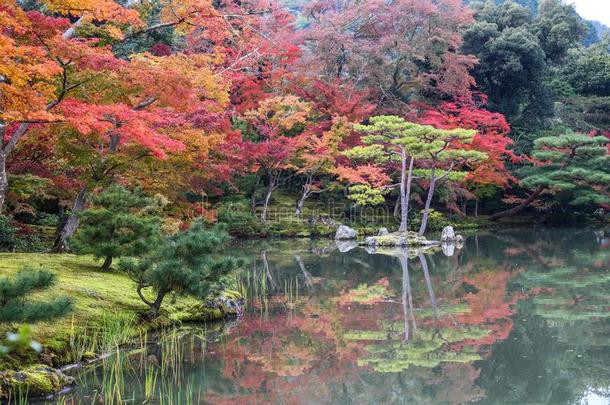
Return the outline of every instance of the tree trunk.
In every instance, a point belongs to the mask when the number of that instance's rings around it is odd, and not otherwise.
[[[11,153],[12,153],[21,137],[27,132],[30,127],[31,123],[21,123],[6,143],[4,141],[4,137],[6,133],[6,125],[2,122],[0,122],[0,145],[2,146],[0,149],[0,213],[2,213],[9,185],[8,182],[8,177],[6,169],[6,162]],[[51,108],[52,104],[48,104],[47,109]]]
[[[68,240],[75,234],[78,227],[78,221],[79,223],[78,215],[84,208],[86,202],[87,190],[86,188],[82,188],[74,201],[73,207],[67,219],[63,224],[57,235],[52,251],[58,253],[64,252],[69,250]]]
[[[476,199],[475,200],[474,217],[477,218],[478,218],[479,201],[480,200]]]
[[[8,190],[8,179],[6,169],[6,159],[7,157],[4,151],[0,151],[0,213],[2,213],[4,206],[5,201]]]
[[[107,272],[109,271],[112,264],[113,258],[112,256],[107,256],[101,268],[102,271]]]
[[[405,201],[406,187],[407,158],[405,149],[401,146],[401,169],[400,188],[401,216],[401,220],[399,228],[399,232],[406,232],[408,226],[407,222],[407,218],[405,209],[407,201]]]
[[[156,318],[160,315],[160,311],[161,305],[167,292],[163,291],[160,291],[157,296],[157,297],[154,302],[152,302],[150,306],[150,310],[148,312],[148,318],[152,320]]]
[[[545,189],[545,187],[541,186],[532,193],[527,199],[517,206],[511,209],[500,212],[493,215],[488,218],[493,221],[506,217],[512,216],[520,212],[529,206]]]
[[[303,192],[297,204],[295,211],[295,217],[300,217],[306,200],[309,196],[311,193],[311,188],[312,180],[309,176],[306,182],[303,187]]]
[[[421,224],[418,235],[423,236],[426,230],[430,207],[434,191],[436,179],[435,174],[435,167],[432,167],[431,172],[431,176],[429,188]]]
[[[394,206],[393,215],[394,218],[399,218],[400,216],[401,197],[400,194],[399,195],[397,198]]]
[[[271,174],[269,174],[269,181],[264,202],[263,211],[261,215],[261,220],[266,223],[267,217],[268,208],[272,195],[272,194],[276,187],[277,183],[277,176],[275,176]]]
[[[414,162],[414,157],[412,156],[410,160],[406,182],[407,183],[403,185],[401,180],[401,224],[399,230],[400,232],[404,232],[408,231],[408,217],[411,188],[412,178],[412,174]],[[403,163],[403,167],[406,166],[406,159]]]

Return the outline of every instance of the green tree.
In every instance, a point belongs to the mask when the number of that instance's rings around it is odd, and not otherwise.
[[[568,50],[580,46],[584,39],[587,33],[587,26],[584,21],[576,12],[572,5],[568,5],[559,0],[542,0],[539,5],[538,16],[535,26],[536,33],[548,60],[554,65],[561,63],[567,55]]]
[[[400,181],[398,185],[400,189],[401,215],[400,232],[406,232],[408,228],[408,213],[413,169],[418,143],[418,137],[430,128],[409,122],[400,117],[394,116],[379,116],[370,118],[370,125],[356,125],[354,129],[366,135],[361,138],[362,146],[357,146],[344,152],[347,157],[358,160],[368,160],[381,165],[391,164],[400,161]],[[379,195],[370,192],[369,188],[361,185],[350,190],[362,196],[367,195],[374,197]],[[371,200],[367,197],[364,202]]]
[[[536,140],[532,157],[541,163],[521,168],[521,185],[532,191],[530,195],[516,207],[496,214],[489,218],[493,220],[517,214],[528,206],[545,191],[554,195],[555,202],[565,199],[572,205],[603,204],[608,204],[610,200],[608,189],[610,182],[610,158],[607,147],[610,140],[603,136],[592,137],[587,135],[570,132],[562,135],[543,137]]]
[[[466,150],[462,146],[472,142],[476,131],[460,129],[447,130],[437,129],[431,126],[412,123],[396,116],[378,116],[370,118],[370,125],[356,125],[355,129],[365,135],[361,139],[362,144],[344,152],[346,156],[356,160],[365,160],[391,169],[396,163],[400,163],[399,176],[399,183],[388,186],[387,189],[396,187],[400,188],[401,215],[400,232],[406,232],[408,228],[408,214],[412,180],[415,172],[430,179],[429,188],[420,231],[421,236],[425,231],[431,202],[436,182],[449,176],[454,180],[462,179],[467,173],[454,171],[455,167],[469,160],[479,160],[485,157],[484,153],[472,150]],[[355,198],[362,204],[373,200],[378,201],[379,193],[373,192],[370,187],[359,185],[350,190],[360,195]],[[420,160],[426,168],[414,169],[415,160]],[[439,177],[436,170],[444,166],[449,168]]]
[[[531,11],[512,2],[506,2],[498,5],[487,2],[475,9],[476,21],[464,34],[463,52],[475,55],[479,60],[479,64],[473,69],[473,74],[482,92],[488,95],[490,110],[500,112],[506,115],[512,126],[530,127],[534,124],[540,125],[542,120],[550,116],[553,110],[549,92],[544,83],[547,71],[546,54],[535,31],[535,24]]]
[[[66,297],[61,297],[46,301],[32,301],[31,296],[33,293],[51,288],[56,282],[56,277],[53,273],[43,269],[35,269],[27,267],[17,273],[12,279],[4,277],[0,278],[0,322],[12,323],[17,322],[36,323],[34,322],[47,321],[65,315],[71,310],[72,306],[71,300]]]
[[[136,289],[139,296],[150,308],[148,315],[152,319],[159,315],[162,303],[167,294],[173,292],[205,299],[221,286],[221,279],[231,271],[240,266],[242,262],[229,258],[218,257],[218,252],[229,238],[223,227],[218,225],[210,229],[206,229],[203,221],[199,220],[191,225],[188,230],[169,237],[162,241],[147,254],[140,259],[125,259],[120,262],[120,268],[127,273],[136,284]],[[144,290],[151,288],[156,298],[149,300],[145,295]]]
[[[436,129],[430,126],[418,139],[417,154],[425,163],[426,168],[417,170],[418,174],[429,178],[428,191],[418,235],[423,236],[426,230],[432,200],[437,182],[446,178],[456,181],[462,180],[467,176],[467,171],[458,171],[454,169],[483,160],[488,156],[484,153],[479,151],[466,149],[464,147],[473,141],[476,131],[458,128],[449,130]],[[437,171],[444,168],[444,173],[438,176]]]
[[[121,256],[137,256],[142,254],[150,248],[152,242],[159,236],[161,219],[154,215],[154,211],[159,207],[159,203],[156,199],[145,196],[141,190],[131,191],[119,185],[113,185],[93,199],[94,207],[84,211],[80,217],[82,225],[79,231],[72,241],[74,249],[81,254],[91,254],[104,260],[102,270],[109,271],[113,258]]]
[[[586,48],[575,48],[569,51],[565,65],[562,66],[560,78],[568,82],[577,94],[591,96],[610,97],[610,38]]]

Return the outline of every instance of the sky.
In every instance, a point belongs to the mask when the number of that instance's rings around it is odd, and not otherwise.
[[[597,20],[610,27],[610,0],[567,0],[567,2],[575,5],[577,11],[580,15],[586,19],[591,20]]]

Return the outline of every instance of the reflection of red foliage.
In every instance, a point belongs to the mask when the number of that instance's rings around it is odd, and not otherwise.
[[[519,300],[523,298],[524,294],[514,294],[507,300],[505,299],[508,282],[516,273],[505,271],[485,271],[470,277],[464,277],[462,281],[478,289],[476,294],[470,293],[466,295],[465,299],[469,306],[470,312],[459,315],[455,318],[463,324],[480,326],[487,329],[491,332],[484,338],[459,343],[459,346],[468,345],[491,345],[497,341],[506,339],[512,330],[513,324],[510,318],[515,312],[514,305]]]

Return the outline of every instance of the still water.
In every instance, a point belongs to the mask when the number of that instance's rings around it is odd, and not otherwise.
[[[385,251],[372,254],[359,247],[337,246],[331,241],[250,241],[231,246],[231,254],[250,261],[238,280],[247,298],[243,315],[232,322],[190,326],[166,332],[136,350],[119,352],[95,366],[75,373],[80,384],[75,391],[56,400],[60,403],[248,404],[269,403],[296,404],[564,404],[610,404],[610,234],[609,230],[531,228],[496,231],[468,237],[462,249],[429,252]]]

